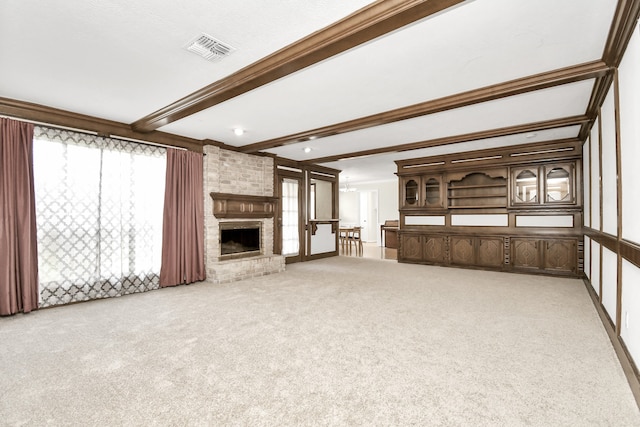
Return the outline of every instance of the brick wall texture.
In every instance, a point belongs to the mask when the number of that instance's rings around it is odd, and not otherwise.
[[[266,196],[274,196],[274,158],[246,154],[222,149],[218,147],[207,145],[204,149],[204,181],[205,235],[205,261],[208,280],[217,283],[227,282],[284,271],[285,267],[284,257],[273,254],[274,240],[273,242],[274,224],[273,218],[266,218],[262,220],[262,235],[263,255],[258,257],[246,258],[235,260],[220,261],[219,232],[219,221],[240,221],[244,219],[217,219],[213,214],[213,203],[210,193],[216,192],[247,195]],[[255,221],[254,218],[246,221]]]

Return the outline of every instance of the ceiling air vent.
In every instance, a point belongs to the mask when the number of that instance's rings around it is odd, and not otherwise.
[[[191,41],[186,47],[186,49],[201,56],[207,60],[214,61],[221,59],[229,55],[234,49],[234,48],[204,33],[203,33]]]

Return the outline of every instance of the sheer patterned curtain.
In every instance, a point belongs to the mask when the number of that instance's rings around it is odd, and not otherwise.
[[[7,315],[19,312],[29,312],[38,308],[38,286],[37,249],[32,159],[33,125],[0,117],[0,315]]]
[[[298,188],[299,184],[298,180],[292,179],[284,178],[282,182],[282,255],[289,256],[298,255],[299,251],[299,208],[298,210],[299,203],[298,196],[299,192]]]
[[[45,306],[116,296],[158,288],[161,256],[163,198],[166,161],[166,149],[113,139],[36,126],[34,140],[34,163],[41,304]]]

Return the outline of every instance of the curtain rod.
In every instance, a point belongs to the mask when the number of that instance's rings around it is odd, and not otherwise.
[[[0,118],[5,118],[14,120],[57,129],[66,130],[98,136],[100,136],[98,132],[89,130],[70,127],[26,119],[9,116],[4,114],[0,114]],[[186,148],[174,146],[131,138],[120,136],[116,134],[109,134],[108,137],[141,144],[181,150],[187,150]]]
[[[95,135],[98,135],[98,133],[94,131],[89,131],[89,130],[70,127],[60,125],[56,125],[49,123],[42,122],[16,117],[6,115],[2,114],[0,118],[6,118],[14,120],[48,127],[60,129],[65,130],[69,130],[77,132]]]

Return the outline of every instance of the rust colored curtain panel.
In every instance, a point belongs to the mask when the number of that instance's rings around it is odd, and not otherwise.
[[[163,227],[162,262],[160,276],[160,286],[164,287],[190,283],[206,279],[204,260],[204,211],[203,188],[203,154],[183,150],[167,149],[167,161]]]
[[[38,294],[37,233],[36,225],[33,173],[33,138],[34,128],[32,124],[1,118],[0,123],[0,315],[8,315],[20,312],[29,312],[38,308],[39,299]]]

